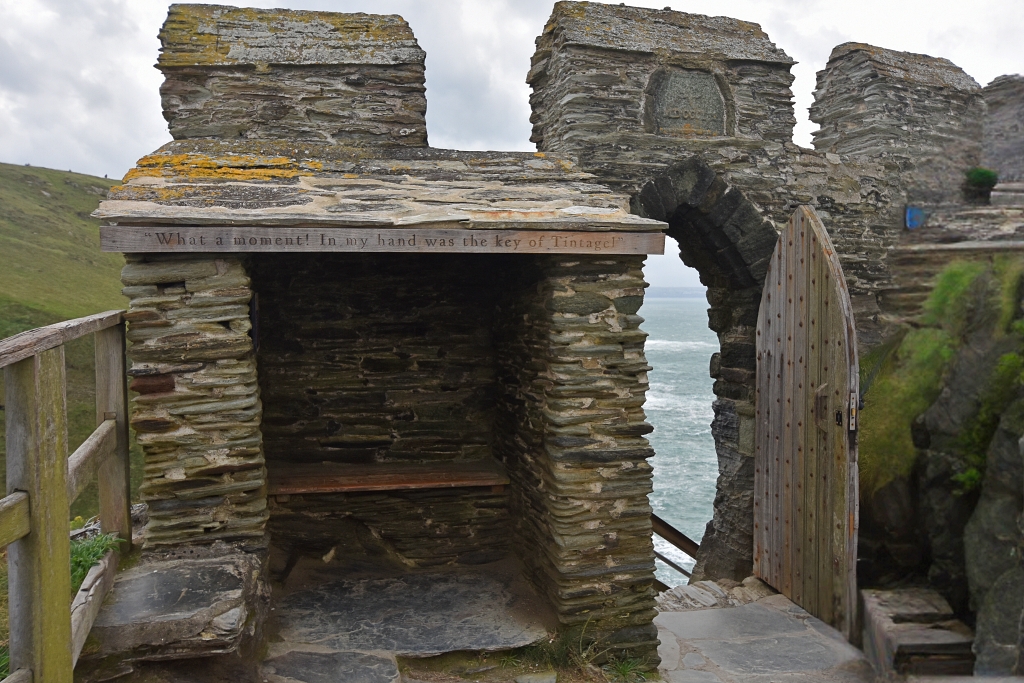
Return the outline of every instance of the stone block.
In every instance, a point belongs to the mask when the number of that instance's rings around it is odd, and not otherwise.
[[[170,558],[151,557],[117,575],[114,586],[93,627],[83,654],[85,659],[114,658],[122,661],[183,659],[238,652],[246,638],[253,640],[266,609],[267,588],[262,582],[262,564],[259,556],[218,545],[218,553],[198,557]]]
[[[174,138],[285,139],[353,144],[426,146],[424,56],[406,22],[400,16],[254,9],[184,4],[172,6],[160,34],[162,49],[157,66],[166,76],[161,91],[164,114]]]

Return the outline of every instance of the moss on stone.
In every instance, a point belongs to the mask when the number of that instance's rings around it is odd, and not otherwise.
[[[915,418],[926,410],[939,395],[943,375],[955,352],[953,337],[942,329],[930,327],[908,331],[896,350],[883,360],[881,369],[865,399],[865,405],[861,414],[859,443],[860,483],[863,496],[870,495],[895,478],[909,476],[916,458],[916,451],[911,434],[911,426]],[[863,360],[861,368],[871,368],[877,360],[871,352]]]
[[[943,378],[969,332],[985,331],[997,337],[1014,334],[1020,341],[1018,351],[1002,355],[993,368],[977,414],[960,434],[959,445],[965,459],[965,471],[955,478],[966,492],[981,483],[988,445],[998,426],[1001,414],[1017,395],[1024,369],[1024,327],[1014,320],[1020,316],[1020,297],[1024,260],[1017,257],[999,257],[988,264],[973,262],[953,262],[941,273],[925,305],[919,327],[911,329],[891,343],[877,346],[865,355],[861,363],[862,385],[869,388],[862,413],[859,447],[861,490],[869,496],[894,478],[909,475],[917,456],[911,433],[912,424],[937,398],[942,389]]]

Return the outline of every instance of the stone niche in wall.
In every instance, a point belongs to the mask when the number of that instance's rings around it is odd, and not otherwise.
[[[644,132],[673,136],[718,136],[727,135],[725,98],[715,75],[710,72],[675,68],[664,68],[656,71],[651,77],[645,93],[644,108]]]
[[[495,319],[507,291],[508,274],[526,266],[531,256],[436,254],[255,254],[249,262],[259,303],[259,349],[257,355],[264,408],[263,433],[270,482],[296,469],[320,464],[357,465],[495,463],[495,411],[499,392],[497,359],[502,340],[496,337]],[[468,490],[330,493],[270,497],[270,532],[276,544],[327,553],[354,520],[372,530],[405,562],[419,565],[491,562],[509,553],[508,490],[484,487]]]

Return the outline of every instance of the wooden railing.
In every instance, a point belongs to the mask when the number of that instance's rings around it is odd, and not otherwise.
[[[71,683],[75,663],[113,577],[109,556],[102,567],[91,573],[72,604],[70,571],[69,506],[95,475],[98,479],[101,530],[124,539],[123,552],[131,543],[124,325],[121,311],[112,311],[32,330],[0,341],[0,367],[4,368],[6,426],[7,496],[0,501],[0,546],[8,545],[10,648],[10,683]],[[97,429],[72,455],[68,455],[65,343],[89,334],[95,334],[96,413]]]
[[[695,559],[700,545],[657,515],[651,514],[653,532],[671,545],[690,557]],[[671,568],[689,578],[692,574],[674,561],[663,554],[655,551],[655,556]],[[663,590],[669,588],[665,585]]]

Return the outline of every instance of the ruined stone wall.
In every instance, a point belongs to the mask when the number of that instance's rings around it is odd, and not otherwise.
[[[1004,75],[995,79],[983,89],[983,95],[987,108],[984,131],[984,151],[982,165],[997,172],[1001,183],[1024,183],[1024,75]]]
[[[508,291],[515,293],[501,309],[498,329],[501,390],[496,450],[510,472],[516,551],[532,580],[549,599],[563,625],[586,630],[585,638],[597,638],[610,655],[641,657],[650,668],[657,666],[657,633],[651,621],[654,615],[654,564],[648,496],[652,489],[651,449],[644,436],[651,431],[642,409],[649,367],[643,353],[644,332],[639,329],[643,287],[642,257],[541,257],[532,272],[521,269]]]
[[[682,260],[699,271],[709,290],[709,325],[718,332],[722,350],[711,362],[716,390],[714,433],[721,467],[713,522],[708,525],[695,576],[743,578],[751,572],[751,501],[753,462],[742,445],[753,422],[749,415],[755,362],[753,336],[764,271],[757,256],[798,205],[812,205],[824,223],[839,254],[848,283],[862,347],[877,344],[896,330],[903,311],[897,306],[886,308],[887,295],[898,289],[888,257],[903,235],[902,214],[907,195],[898,165],[887,157],[853,157],[846,151],[810,150],[793,145],[792,60],[772,43],[757,25],[732,19],[592,3],[559,2],[541,36],[528,79],[533,88],[533,138],[541,151],[566,155],[616,190],[632,194],[636,213],[670,222],[669,234],[680,242]],[[954,89],[943,106],[955,109],[959,91]],[[955,120],[970,136],[970,116]],[[974,107],[978,97],[971,95],[964,100]],[[963,168],[954,183],[958,191]],[[948,126],[939,133],[955,135]]]
[[[163,48],[157,65],[166,78],[161,88],[164,115],[174,138],[285,139],[343,143],[349,145],[426,146],[424,56],[406,22],[400,16],[247,9],[206,5],[172,5],[159,37]]]
[[[502,255],[390,254],[271,255],[254,257],[251,266],[259,303],[259,367],[265,410],[263,429],[268,469],[286,471],[290,463],[380,463],[491,459],[496,386],[493,329],[496,300],[502,296],[504,274],[516,265]],[[454,562],[471,563],[498,559],[509,551],[507,493],[475,489],[279,496],[271,500],[271,532],[276,545],[326,552],[354,519],[367,527],[405,561],[422,566]]]
[[[130,256],[122,272],[123,292],[130,299],[126,318],[128,326],[131,390],[138,394],[133,400],[131,423],[145,456],[141,497],[149,506],[149,519],[145,533],[145,547],[220,540],[262,539],[267,518],[264,465],[260,427],[262,413],[249,322],[250,279],[238,258],[222,255],[191,255],[186,257],[164,256]]]
[[[965,171],[981,162],[985,107],[980,87],[972,78],[946,59],[890,50],[859,43],[845,43],[834,49],[824,70],[818,73],[815,102],[810,111],[811,120],[821,126],[814,134],[814,146],[818,151],[875,161],[884,164],[887,174],[899,176],[910,204],[958,203],[962,198],[961,190]]]

